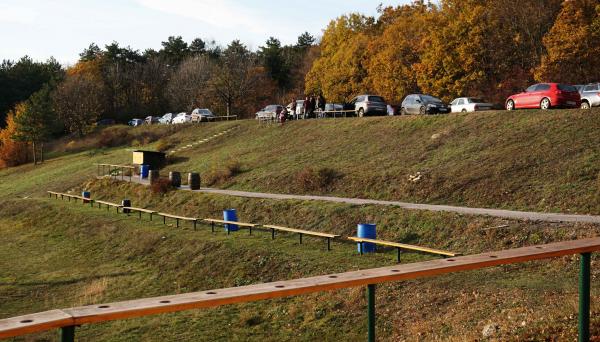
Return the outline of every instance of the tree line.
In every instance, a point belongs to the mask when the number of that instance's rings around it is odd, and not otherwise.
[[[378,18],[357,14],[344,15],[331,22],[325,29],[320,46],[321,52],[306,77],[306,93],[322,92],[329,101],[343,102],[360,93],[370,92],[381,95],[393,103],[400,103],[405,96],[411,93],[423,92],[448,100],[461,96],[478,96],[502,103],[508,95],[525,88],[533,82],[560,82],[579,84],[600,80],[600,6],[596,0],[521,0],[517,3],[512,0],[442,0],[435,4],[423,1],[415,1],[408,5],[380,8]]]
[[[17,61],[4,61],[0,67],[0,126],[6,126],[0,133],[0,166],[19,164],[29,160],[43,160],[43,142],[65,133],[75,134],[80,137],[89,132],[93,123],[101,119],[113,119],[122,124],[133,118],[143,118],[150,115],[157,116],[169,112],[189,112],[198,107],[208,108],[217,113],[246,117],[268,103],[281,102],[304,90],[304,77],[318,51],[314,37],[307,33],[302,33],[295,44],[283,45],[278,39],[271,37],[256,51],[251,51],[237,39],[223,47],[212,41],[206,42],[199,38],[187,43],[180,37],[169,37],[158,51],[150,49],[141,52],[114,42],[102,48],[93,43],[83,50],[77,63],[65,68],[52,58],[45,62],[36,62],[26,56]]]

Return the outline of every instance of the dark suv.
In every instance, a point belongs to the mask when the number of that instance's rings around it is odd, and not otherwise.
[[[411,94],[406,97],[402,103],[401,108],[401,115],[414,114],[442,114],[449,113],[450,109],[443,101],[438,98],[429,95],[419,94]]]

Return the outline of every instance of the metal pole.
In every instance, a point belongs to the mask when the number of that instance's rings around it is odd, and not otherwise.
[[[590,328],[589,330],[590,322],[590,273],[591,253],[582,253],[580,259],[579,293],[579,316],[578,339],[579,342],[588,342],[590,339]]]
[[[368,312],[368,342],[375,342],[375,328],[376,324],[375,301],[375,284],[369,284],[367,287]]]
[[[397,251],[397,262],[400,263],[401,261],[401,250],[398,246]]]
[[[60,328],[60,341],[63,342],[74,342],[75,340],[75,326],[69,326],[65,327]]]

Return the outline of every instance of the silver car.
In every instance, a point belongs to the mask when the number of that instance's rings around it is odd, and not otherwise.
[[[352,109],[356,111],[357,116],[362,117],[368,115],[374,114],[381,115],[387,115],[387,104],[383,98],[384,97],[373,95],[361,95],[354,98],[349,104],[349,109],[352,110]]]
[[[600,106],[600,83],[589,84],[584,86],[579,90],[581,97],[581,109],[589,109],[592,107]]]

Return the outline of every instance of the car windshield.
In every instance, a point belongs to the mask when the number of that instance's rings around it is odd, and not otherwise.
[[[571,92],[577,92],[578,90],[574,86],[570,85],[562,84],[558,84],[558,89],[562,91]]]
[[[212,115],[212,113],[207,109],[202,109],[200,110],[199,111],[200,114]]]
[[[385,102],[383,98],[379,96],[369,96],[368,98],[370,102]]]
[[[265,110],[266,111],[275,111],[277,110],[277,106],[275,105],[270,105],[266,107]]]
[[[470,98],[468,99],[469,103],[484,103],[484,100],[480,98]]]
[[[442,102],[441,100],[435,97],[427,95],[422,95],[421,97],[424,102]]]

